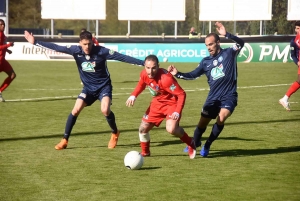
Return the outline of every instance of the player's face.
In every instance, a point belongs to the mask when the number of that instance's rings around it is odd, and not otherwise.
[[[1,20],[0,23],[0,31],[4,31],[5,30],[5,26],[3,22]]]
[[[150,60],[146,60],[144,64],[145,68],[146,71],[149,78],[152,79],[156,76],[159,66],[158,65],[155,61]]]
[[[296,34],[299,34],[300,32],[300,26],[295,26],[295,30]]]
[[[92,40],[84,39],[82,39],[79,43],[83,50],[85,54],[90,54],[91,50],[92,50],[93,44]]]
[[[218,41],[216,42],[214,37],[212,36],[208,37],[205,40],[205,44],[211,56],[214,56],[218,54],[220,50],[220,42]]]

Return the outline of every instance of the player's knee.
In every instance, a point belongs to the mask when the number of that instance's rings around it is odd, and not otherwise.
[[[11,77],[12,81],[13,80],[16,78],[16,74],[14,73],[12,73],[10,77]]]
[[[80,110],[77,108],[73,108],[72,113],[73,116],[78,116],[80,114]]]
[[[171,134],[173,135],[173,133],[174,135],[176,130],[174,126],[168,126],[167,124],[166,129],[166,131]]]
[[[107,108],[101,108],[101,111],[104,116],[109,116],[110,112],[111,111]]]

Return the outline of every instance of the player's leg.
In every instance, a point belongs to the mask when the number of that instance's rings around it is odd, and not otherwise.
[[[290,111],[290,105],[288,101],[292,94],[296,92],[300,87],[300,67],[298,67],[298,75],[297,79],[289,88],[283,98],[280,99],[279,102],[287,111]]]
[[[222,131],[224,127],[224,124],[227,118],[230,117],[234,110],[237,104],[237,99],[234,97],[232,97],[227,100],[222,102],[220,106],[221,108],[217,117],[217,121],[216,122],[213,126],[212,130],[209,137],[206,141],[200,152],[200,155],[204,157],[208,156],[211,144],[216,140]]]
[[[11,83],[16,77],[16,74],[10,64],[5,60],[4,60],[1,65],[1,71],[4,71],[8,76],[3,82],[0,87],[0,102],[5,102],[5,100],[2,95],[2,93]]]
[[[189,136],[188,135],[184,130],[183,128],[179,126],[179,120],[174,120],[168,117],[170,117],[168,114],[166,122],[166,128],[167,132],[179,138],[183,142],[187,145],[187,151],[189,155],[190,159],[194,159],[196,155],[196,147],[193,138]]]
[[[147,157],[145,156],[150,156],[150,136],[149,131],[156,125],[153,123],[144,121],[143,119],[139,127],[139,134],[140,146],[142,151],[141,152],[142,156]]]
[[[84,107],[88,105],[89,104],[84,101],[90,100],[86,94],[82,93],[78,96],[78,97],[73,108],[71,113],[69,115],[66,122],[65,131],[63,138],[55,147],[56,150],[61,150],[67,148],[69,138],[74,125],[75,125],[77,118]],[[94,100],[90,103],[92,104],[95,100]]]

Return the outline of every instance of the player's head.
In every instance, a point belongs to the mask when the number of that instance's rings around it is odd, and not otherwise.
[[[207,35],[205,39],[205,44],[211,56],[213,56],[217,55],[220,51],[220,37],[215,33],[211,33]]]
[[[300,32],[300,21],[296,21],[295,24],[295,31],[298,35]]]
[[[91,33],[87,31],[84,31],[80,33],[80,39],[79,43],[83,50],[85,54],[90,54],[91,51],[93,46],[92,35]]]
[[[0,31],[4,31],[5,27],[5,23],[4,20],[0,19]]]
[[[156,55],[149,55],[145,58],[144,62],[144,66],[148,76],[151,79],[153,79],[156,75],[158,71],[159,67],[159,63],[158,59]]]

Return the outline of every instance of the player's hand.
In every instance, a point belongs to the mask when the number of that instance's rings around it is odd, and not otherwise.
[[[178,120],[180,116],[181,115],[177,112],[173,112],[171,116],[171,119],[174,120]]]
[[[226,34],[226,30],[222,23],[218,22],[215,23],[216,29],[219,33],[221,35],[225,36]]]
[[[10,54],[12,53],[12,51],[8,49],[5,51]]]
[[[31,32],[30,34],[29,32],[25,30],[24,32],[24,36],[27,41],[32,44],[34,44],[34,37]]]
[[[126,104],[127,107],[132,107],[133,106],[136,99],[136,97],[135,96],[131,96],[127,99]]]
[[[9,42],[10,46],[13,47],[14,46],[14,42]]]
[[[173,65],[170,65],[168,68],[168,72],[172,74],[172,75],[176,75],[178,72],[177,68]]]

